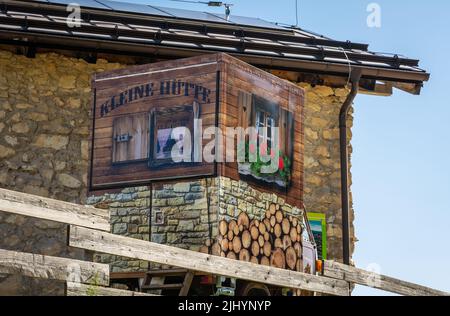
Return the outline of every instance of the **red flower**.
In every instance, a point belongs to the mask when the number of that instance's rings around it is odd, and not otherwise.
[[[284,161],[282,157],[279,157],[279,166],[278,164],[279,170],[283,170],[284,168]]]

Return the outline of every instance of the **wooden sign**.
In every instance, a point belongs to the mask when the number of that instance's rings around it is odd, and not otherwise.
[[[164,62],[97,74],[93,80],[94,93],[93,142],[91,173],[91,189],[101,189],[143,184],[159,179],[186,178],[197,176],[209,176],[215,174],[215,164],[203,162],[177,163],[172,161],[171,154],[173,146],[177,141],[172,134],[176,127],[187,127],[193,142],[194,130],[194,118],[202,120],[203,128],[214,126],[217,120],[217,97],[219,64],[214,58],[205,62],[200,58],[185,62]]]
[[[91,167],[91,190],[147,184],[151,182],[198,177],[222,176],[247,182],[259,190],[276,193],[285,197],[293,205],[301,206],[303,193],[303,90],[297,86],[225,54],[213,54],[202,56],[133,67],[97,74],[93,80],[94,96]]]

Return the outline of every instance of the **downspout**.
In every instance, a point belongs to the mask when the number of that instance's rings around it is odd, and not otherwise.
[[[341,108],[339,118],[340,142],[340,154],[341,176],[341,193],[342,215],[342,228],[343,250],[343,263],[350,266],[350,234],[349,211],[350,207],[349,202],[349,181],[348,158],[347,135],[347,119],[349,110],[359,90],[359,83],[361,76],[361,69],[352,69],[350,76],[350,81],[352,85],[351,90]]]

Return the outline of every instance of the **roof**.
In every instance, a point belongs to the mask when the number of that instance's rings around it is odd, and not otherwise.
[[[141,4],[135,4],[106,0],[42,0],[32,1],[10,0],[0,0],[0,43],[56,47],[144,55],[155,54],[174,58],[185,57],[208,52],[226,52],[252,64],[262,67],[343,76],[348,76],[349,66],[362,68],[363,78],[420,85],[429,79],[429,74],[418,66],[420,61],[395,54],[382,54],[369,51],[367,44],[335,40],[298,28],[286,27],[257,18],[244,17],[231,15],[228,22],[222,14],[167,8]],[[81,6],[81,27],[70,28],[67,24],[67,4],[77,1]]]

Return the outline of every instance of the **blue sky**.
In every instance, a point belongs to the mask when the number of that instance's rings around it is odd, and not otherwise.
[[[373,51],[397,53],[421,60],[421,66],[432,74],[431,80],[426,83],[420,96],[413,96],[399,91],[390,97],[358,96],[355,102],[355,119],[352,162],[354,207],[356,215],[356,232],[359,239],[354,259],[359,267],[365,268],[374,263],[381,267],[381,273],[444,290],[450,291],[450,275],[445,273],[450,264],[449,230],[450,216],[449,208],[450,188],[450,114],[449,87],[450,65],[448,58],[450,27],[450,2],[437,0],[431,1],[381,0],[311,1],[299,0],[300,27],[337,39],[368,43]],[[235,4],[231,14],[258,17],[271,21],[295,24],[295,0],[229,0]],[[134,2],[223,13],[222,9],[208,8],[203,5],[177,3],[172,1],[130,0]],[[368,3],[377,2],[382,8],[381,28],[368,28],[366,23]],[[376,295],[385,293],[358,287],[354,295]]]

